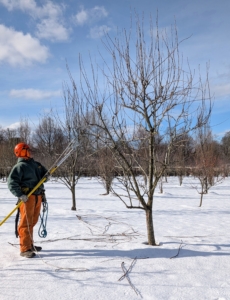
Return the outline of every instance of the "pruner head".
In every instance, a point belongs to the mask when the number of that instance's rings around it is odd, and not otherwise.
[[[67,151],[68,154],[72,153],[76,151],[79,144],[77,138],[76,137],[72,139],[68,147],[67,146],[68,149],[68,153]]]

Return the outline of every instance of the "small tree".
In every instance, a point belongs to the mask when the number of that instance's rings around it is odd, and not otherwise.
[[[24,142],[28,144],[32,143],[31,142],[31,133],[32,131],[29,123],[27,119],[25,118],[20,121],[20,124],[16,131],[17,131],[17,134],[20,139],[20,141]]]
[[[230,164],[230,131],[226,132],[221,141],[222,149],[226,159],[226,163]]]
[[[21,142],[29,143],[30,145],[31,137],[31,129],[27,120],[25,119],[26,120],[21,120],[18,128],[12,129],[8,128],[4,129],[0,127],[0,167],[2,175],[2,176],[7,177],[11,169],[15,164],[17,161],[17,157],[16,159],[14,152],[15,145]]]
[[[106,191],[104,195],[108,195],[111,191],[112,183],[115,177],[115,163],[111,151],[106,147],[96,151],[95,156],[95,170],[97,174],[99,182],[101,182],[104,187]]]
[[[47,168],[52,165],[62,152],[67,142],[66,137],[60,126],[59,127],[54,118],[49,115],[45,115],[40,121],[33,135],[33,141],[36,160],[37,159],[42,162]],[[56,176],[56,174],[53,175]]]
[[[199,181],[201,187],[194,186],[200,195],[200,202],[199,207],[201,207],[203,202],[203,196],[208,193],[209,189],[213,186],[223,181],[224,177],[223,173],[220,167],[220,162],[219,158],[220,152],[216,149],[215,145],[216,145],[212,138],[212,134],[208,126],[202,127],[204,128],[199,128],[197,138],[197,143],[195,157],[195,165],[193,169],[193,174]]]
[[[74,82],[70,73],[68,66],[67,65],[67,69],[71,83],[70,87],[67,83],[63,83],[63,97],[64,109],[63,114],[56,114],[56,119],[58,124],[62,130],[65,134],[66,140],[66,145],[74,139],[77,141],[77,145],[76,149],[64,163],[60,167],[57,173],[59,176],[59,180],[71,191],[72,199],[72,205],[71,209],[76,211],[76,186],[80,177],[83,176],[84,172],[88,169],[88,164],[90,163],[90,159],[85,159],[91,154],[90,149],[91,151],[90,141],[86,134],[87,125],[82,115],[81,110],[81,105],[84,100],[79,95],[77,87]],[[85,117],[87,121],[90,116],[85,111]]]
[[[175,172],[178,177],[180,186],[182,185],[183,179],[186,174],[187,174],[187,170],[191,162],[193,147],[194,149],[194,142],[192,138],[187,134],[181,134],[183,135],[179,136],[175,142],[175,145],[173,153],[174,153],[174,159],[172,168],[175,169]]]
[[[204,126],[208,120],[211,112],[211,108],[206,100],[210,99],[208,82],[208,78],[204,81],[194,75],[188,66],[184,69],[182,57],[179,53],[179,44],[176,27],[172,27],[171,36],[167,36],[166,32],[160,32],[157,23],[155,29],[150,20],[149,36],[145,37],[146,29],[137,16],[135,36],[132,41],[132,27],[129,33],[125,30],[114,40],[108,35],[105,44],[112,59],[111,64],[105,60],[106,67],[100,76],[96,72],[96,68],[92,65],[91,74],[87,74],[81,62],[82,88],[87,103],[98,117],[90,124],[92,128],[98,127],[101,131],[97,137],[92,129],[91,134],[109,149],[116,161],[116,165],[120,168],[122,174],[119,178],[124,193],[119,192],[113,184],[113,191],[129,209],[140,209],[145,212],[146,218],[148,241],[149,245],[157,245],[155,238],[153,223],[153,206],[154,194],[158,183],[173,160],[173,150],[179,136],[188,135],[198,128]],[[145,154],[145,166],[141,162],[143,161],[137,149],[137,143],[141,142],[146,145]],[[102,76],[106,83],[102,92],[98,81]],[[163,137],[164,150],[159,152],[159,137]],[[136,133],[141,126],[145,133],[143,137],[138,137]],[[143,172],[145,180],[137,175],[137,170]]]

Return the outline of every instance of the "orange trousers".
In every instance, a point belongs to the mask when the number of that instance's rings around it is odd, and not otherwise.
[[[30,249],[33,243],[33,229],[37,222],[39,217],[42,199],[42,195],[31,195],[27,201],[20,206],[20,220],[18,228],[18,232],[20,241],[20,252],[24,252]]]

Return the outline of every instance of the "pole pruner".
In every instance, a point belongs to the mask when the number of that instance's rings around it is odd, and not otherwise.
[[[55,162],[50,168],[47,172],[43,177],[31,191],[27,196],[29,197],[30,196],[49,178],[57,169],[71,154],[73,151],[77,149],[78,144],[76,139],[73,139]],[[5,223],[6,220],[22,205],[23,201],[20,201],[10,213],[0,222],[0,226]]]

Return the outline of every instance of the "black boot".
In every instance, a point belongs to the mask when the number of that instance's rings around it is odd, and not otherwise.
[[[37,255],[30,249],[24,252],[22,252],[19,254],[23,257],[30,258],[32,258]]]
[[[37,252],[41,251],[42,249],[42,247],[38,246],[32,245],[32,249]]]

